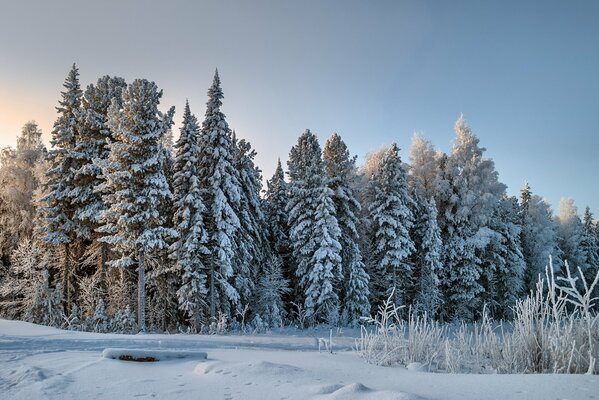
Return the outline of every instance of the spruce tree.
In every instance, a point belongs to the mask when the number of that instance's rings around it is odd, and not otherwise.
[[[216,319],[217,311],[231,317],[231,304],[238,304],[240,297],[239,293],[232,283],[235,271],[234,265],[236,245],[235,241],[237,233],[240,228],[240,220],[235,210],[239,210],[241,192],[238,172],[234,165],[234,149],[230,131],[224,115],[221,110],[223,95],[217,70],[212,85],[209,89],[207,107],[199,141],[200,153],[199,171],[204,203],[207,209],[204,220],[208,237],[207,246],[211,255],[207,258],[209,294],[210,318]]]
[[[599,267],[599,238],[598,233],[593,222],[593,215],[588,206],[587,205],[583,218],[583,233],[581,243],[581,247],[585,257],[585,263],[588,269],[584,272],[587,279],[588,280],[592,281]]]
[[[71,245],[82,230],[78,223],[74,218],[75,207],[73,205],[73,197],[77,192],[75,173],[77,166],[76,143],[80,135],[81,101],[82,93],[79,82],[79,71],[74,63],[62,86],[66,89],[61,93],[62,97],[57,108],[59,116],[54,124],[51,143],[52,147],[48,153],[49,169],[46,175],[47,179],[44,190],[46,194],[42,199],[43,206],[41,207],[43,240],[52,245],[62,246],[62,255],[61,278],[64,302],[64,308],[70,310],[73,291],[73,273],[71,261]]]
[[[175,145],[176,153],[174,164],[174,226],[178,234],[177,239],[171,247],[171,257],[175,260],[182,279],[180,286],[177,292],[179,305],[189,323],[196,332],[200,329],[202,324],[207,324],[208,310],[205,296],[208,292],[207,285],[207,267],[204,262],[209,252],[206,246],[208,238],[203,219],[206,208],[203,202],[199,178],[199,149],[198,142],[200,134],[199,126],[196,118],[190,111],[189,103],[186,101],[180,135]]]
[[[415,194],[415,203],[419,203],[420,207],[416,207],[419,211],[415,217],[414,232],[415,252],[412,256],[415,258],[414,267],[414,310],[418,313],[426,313],[428,317],[435,318],[438,310],[442,303],[439,278],[442,268],[441,260],[443,253],[443,249],[440,230],[437,221],[437,209],[433,198],[419,202],[420,197]]]
[[[115,102],[110,106],[108,124],[114,138],[110,145],[110,156],[102,172],[105,183],[102,188],[107,209],[102,213],[103,226],[98,229],[104,235],[100,240],[109,244],[119,253],[119,257],[110,262],[110,266],[129,269],[137,267],[138,273],[138,328],[145,331],[145,261],[147,253],[167,246],[167,238],[177,234],[173,230],[163,226],[165,219],[159,211],[164,202],[172,196],[163,169],[163,155],[160,141],[172,124],[174,106],[165,115],[158,110],[158,105],[162,96],[155,83],[142,79],[136,79],[124,90],[122,108]]]
[[[328,185],[333,192],[333,200],[336,212],[336,218],[341,231],[339,241],[341,245],[341,254],[343,269],[343,282],[341,294],[342,314],[344,322],[353,325],[363,316],[368,316],[370,312],[369,295],[369,278],[366,272],[360,249],[358,245],[359,241],[358,228],[358,215],[361,210],[361,206],[354,195],[353,182],[356,178],[355,157],[350,157],[347,147],[338,134],[334,133],[327,141],[323,150],[324,169],[328,179]]]
[[[401,161],[397,145],[393,143],[383,158],[381,164],[372,176],[370,185],[373,193],[373,200],[369,207],[371,226],[371,292],[373,296],[373,304],[381,304],[393,291],[393,300],[396,305],[404,305],[410,288],[412,284],[412,267],[409,262],[409,257],[415,250],[414,244],[409,233],[413,223],[412,205],[413,201],[408,191],[406,170]]]
[[[335,323],[339,312],[339,301],[338,282],[342,279],[341,258],[341,247],[339,240],[341,233],[335,214],[335,208],[333,200],[333,191],[328,187],[321,155],[321,150],[316,136],[307,129],[299,138],[297,144],[291,149],[288,164],[290,180],[290,193],[289,202],[286,209],[289,215],[288,220],[293,256],[296,263],[296,275],[298,279],[298,296],[303,303],[309,321]]]

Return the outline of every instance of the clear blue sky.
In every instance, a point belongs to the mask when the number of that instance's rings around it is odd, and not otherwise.
[[[442,150],[450,150],[455,119],[463,112],[512,194],[516,194],[526,178],[535,193],[547,197],[555,209],[561,196],[574,198],[581,212],[587,204],[599,217],[599,1],[218,1],[20,1],[4,2],[0,18],[0,146],[13,145],[21,126],[30,118],[38,121],[48,140],[61,85],[73,61],[78,64],[84,86],[104,74],[123,76],[129,81],[140,76],[156,81],[165,93],[163,106],[177,106],[177,130],[185,98],[189,98],[192,109],[201,119],[215,66],[220,70],[225,96],[223,109],[237,134],[250,140],[258,152],[257,162],[269,177],[279,156],[284,160],[299,134],[308,127],[324,141],[335,130],[345,139],[353,153],[361,157],[369,150],[397,141],[406,157],[413,132],[421,132]]]

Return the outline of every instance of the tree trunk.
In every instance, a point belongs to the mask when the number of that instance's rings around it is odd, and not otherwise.
[[[70,247],[69,243],[64,243],[64,253],[62,282],[63,288],[62,288],[64,296],[63,301],[65,314],[69,315],[67,314],[70,312],[71,304],[70,276]]]
[[[145,259],[144,248],[145,247],[141,246],[138,251],[139,266],[138,267],[138,327],[141,332],[145,332]]]
[[[101,255],[100,259],[101,279],[100,286],[102,299],[107,306],[108,303],[108,285],[107,281],[108,279],[106,262],[107,264],[107,245],[104,241],[100,243],[101,248],[100,251]]]
[[[215,321],[216,319],[216,310],[215,289],[215,284],[214,280],[215,280],[214,266],[212,264],[210,272],[210,311],[211,321]]]

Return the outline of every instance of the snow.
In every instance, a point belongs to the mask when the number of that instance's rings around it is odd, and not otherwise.
[[[16,321],[0,320],[0,399],[105,399],[140,398],[179,399],[386,399],[488,399],[571,399],[582,400],[599,398],[599,377],[589,375],[494,375],[438,374],[423,372],[416,364],[408,367],[383,367],[366,364],[351,348],[357,330],[345,331],[344,337],[333,331],[334,353],[318,352],[316,336],[328,337],[328,329],[300,331],[289,329],[269,334],[216,336],[152,334],[126,335],[72,332]],[[115,356],[122,352],[159,358],[161,362],[129,362],[103,357],[103,353]],[[200,353],[207,353],[207,359],[202,359]]]

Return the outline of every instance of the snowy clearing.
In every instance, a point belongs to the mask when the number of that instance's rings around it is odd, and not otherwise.
[[[599,398],[599,377],[588,375],[487,375],[441,374],[418,372],[416,368],[383,367],[366,364],[351,348],[353,337],[334,337],[334,354],[318,352],[316,336],[324,336],[324,331],[295,331],[291,333],[248,336],[153,335],[126,335],[89,333],[65,331],[18,321],[0,320],[0,399],[105,399],[140,398],[181,399],[475,399],[568,399],[579,400]],[[166,356],[159,362],[126,362],[103,357],[102,352],[107,349],[111,356],[128,349],[131,354]],[[207,360],[201,360],[201,352],[207,352]]]

